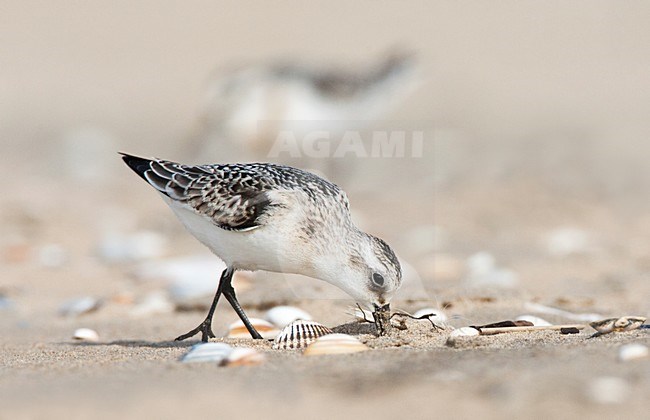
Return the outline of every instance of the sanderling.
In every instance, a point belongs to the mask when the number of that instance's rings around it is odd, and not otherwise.
[[[231,140],[243,151],[258,156],[266,156],[277,133],[287,130],[308,132],[312,130],[327,130],[340,133],[352,129],[360,129],[388,112],[411,92],[417,84],[415,56],[407,51],[396,50],[389,53],[362,69],[330,68],[319,66],[309,66],[299,62],[291,62],[251,65],[227,72],[223,71],[208,85],[203,108],[203,114],[193,140],[194,146],[204,153],[213,150],[212,139],[218,138],[221,142]]]
[[[222,293],[243,322],[253,338],[262,338],[249,321],[237,299],[231,281],[235,270],[261,270],[305,275],[326,281],[342,289],[356,300],[375,308],[378,331],[382,334],[389,315],[389,301],[400,285],[402,276],[399,262],[391,248],[382,240],[359,230],[352,222],[346,194],[335,185],[311,173],[295,168],[267,163],[223,164],[192,166],[156,159],[148,159],[122,154],[127,165],[157,190],[187,229],[201,242],[225,262],[227,267],[223,272],[207,317],[198,327],[176,338],[180,341],[200,333],[204,342],[215,336],[211,327],[213,315],[219,298]]]

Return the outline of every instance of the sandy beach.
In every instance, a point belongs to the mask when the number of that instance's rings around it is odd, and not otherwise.
[[[631,343],[650,347],[648,327],[590,338],[595,332],[587,320],[650,315],[650,191],[648,101],[648,5],[589,2],[507,2],[500,4],[443,2],[367,3],[340,2],[258,4],[254,2],[172,4],[116,2],[110,6],[9,1],[2,15],[12,17],[0,29],[0,137],[4,193],[0,205],[0,404],[1,419],[171,418],[198,416],[217,418],[322,418],[641,419],[650,411],[650,357],[621,358],[621,350]],[[355,336],[370,349],[356,354],[304,356],[301,351],[275,350],[269,340],[225,338],[237,316],[225,302],[219,303],[214,320],[215,342],[256,349],[266,357],[261,365],[236,367],[179,361],[199,339],[176,342],[172,339],[196,326],[204,317],[220,273],[220,262],[185,231],[155,192],[124,165],[117,151],[197,163],[239,160],[225,140],[206,128],[202,105],[209,81],[220,68],[284,60],[363,70],[390,49],[403,46],[418,56],[418,87],[365,129],[407,129],[424,133],[423,155],[394,158],[349,158],[328,162],[286,158],[281,162],[320,170],[347,192],[356,224],[390,243],[404,266],[404,285],[391,304],[393,310],[436,309],[447,318],[444,329],[434,329],[427,320],[406,320],[406,328],[380,338],[353,315],[355,302],[333,286],[314,279],[261,272],[238,274],[234,284],[247,315],[260,318],[278,304],[298,307],[329,328]],[[515,319],[523,315],[536,316],[552,324],[584,324],[578,335],[547,331],[521,332],[447,340],[453,329]],[[98,341],[78,341],[72,336],[79,327],[97,331]],[[196,141],[205,142],[208,152],[196,154]]]

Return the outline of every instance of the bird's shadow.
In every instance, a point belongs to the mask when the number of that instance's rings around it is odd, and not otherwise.
[[[117,346],[137,348],[187,348],[203,343],[198,338],[197,340],[177,341],[172,340],[160,341],[132,340],[118,340],[102,342],[89,342],[85,341],[71,342],[62,342],[56,343],[62,345],[71,345],[77,347],[112,346]],[[336,326],[332,330],[337,333],[343,333],[351,335],[376,334],[376,328],[374,324],[366,323],[356,321]]]
[[[200,340],[184,341],[162,341],[158,342],[141,340],[114,340],[116,341],[104,342],[63,342],[57,343],[63,345],[72,345],[76,347],[112,346],[117,346],[139,348],[186,348],[191,347],[194,345],[202,343]]]

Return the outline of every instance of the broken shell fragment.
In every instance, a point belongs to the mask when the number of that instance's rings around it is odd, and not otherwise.
[[[306,312],[298,308],[290,306],[275,306],[265,313],[265,319],[274,325],[279,328],[283,328],[289,324],[297,320],[312,320],[312,317]]]
[[[192,346],[188,353],[181,357],[180,361],[184,363],[209,362],[214,362],[220,364],[224,363],[233,351],[233,349],[230,345],[223,343],[202,343]]]
[[[632,360],[645,358],[649,356],[650,352],[647,346],[639,343],[633,343],[624,345],[619,349],[618,358],[621,361],[628,361]]]
[[[257,330],[264,339],[273,339],[278,335],[279,331],[274,325],[262,319],[254,318],[250,318],[249,320],[254,328]],[[227,335],[228,338],[252,338],[250,333],[242,321],[238,320],[229,326],[229,331]]]
[[[646,321],[646,317],[637,317],[627,316],[629,317],[611,318],[593,322],[588,324],[598,332],[594,335],[597,336],[614,332],[630,331],[639,328]]]
[[[368,350],[367,346],[354,337],[346,334],[340,334],[329,334],[318,338],[305,349],[304,355],[311,356],[318,355],[339,354],[354,353]]]
[[[89,342],[97,342],[99,339],[98,333],[92,329],[86,328],[79,328],[73,332],[73,337],[75,340]]]
[[[274,341],[273,349],[297,349],[304,348],[320,337],[330,334],[332,334],[332,330],[316,322],[312,321],[299,320],[291,323],[284,328],[277,336]]]
[[[232,350],[225,360],[223,364],[230,367],[235,366],[251,366],[258,365],[264,362],[266,358],[265,358],[264,354],[252,348],[241,347],[243,348],[236,348]]]

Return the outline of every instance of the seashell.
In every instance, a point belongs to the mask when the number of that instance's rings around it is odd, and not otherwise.
[[[309,321],[299,320],[291,323],[284,328],[277,336],[274,341],[273,349],[297,349],[306,347],[320,337],[330,334],[332,334],[332,330],[314,321]]]
[[[366,310],[362,310],[358,308],[354,308],[353,313],[354,316],[357,320],[371,322],[375,322],[374,320],[374,316],[373,312]]]
[[[249,318],[249,320],[253,326],[260,334],[265,339],[273,339],[278,335],[279,331],[274,325],[262,319],[256,318]],[[229,326],[229,331],[227,335],[228,338],[252,338],[249,332],[242,321],[238,320]]]
[[[87,328],[79,328],[73,332],[73,337],[75,340],[89,342],[95,342],[99,341],[99,336],[97,332],[91,329]]]
[[[289,324],[297,320],[312,320],[312,317],[306,312],[298,308],[290,306],[276,306],[267,311],[264,318],[279,328],[283,328]]]
[[[174,311],[174,306],[165,293],[158,291],[149,294],[140,302],[130,310],[130,315],[136,317],[142,317],[150,315],[159,314],[170,313]]]
[[[227,366],[249,366],[258,365],[264,362],[266,358],[264,354],[252,348],[243,347],[239,348],[234,348],[230,354],[227,357],[223,363]]]
[[[450,338],[466,337],[472,337],[480,335],[479,331],[477,329],[470,327],[462,327],[452,331],[450,335]]]
[[[81,315],[85,313],[91,312],[96,310],[102,305],[102,301],[93,297],[87,296],[86,297],[78,298],[70,300],[61,305],[59,309],[59,313],[64,316],[68,316],[72,317]]]
[[[616,331],[629,331],[637,329],[643,325],[647,318],[644,317],[621,317],[614,323],[614,327]]]
[[[605,377],[598,377],[590,383],[587,389],[587,396],[594,402],[601,404],[621,404],[625,402],[633,392],[628,382],[621,378],[617,377],[603,376]]]
[[[450,346],[455,346],[458,339],[468,338],[472,338],[480,335],[480,333],[477,329],[470,327],[462,327],[453,330],[447,339],[446,344]]]
[[[321,355],[354,353],[368,350],[368,347],[356,338],[352,336],[345,334],[332,333],[318,338],[306,348],[303,354],[308,356]]]
[[[187,353],[181,357],[180,361],[184,363],[209,362],[214,362],[220,364],[224,363],[233,351],[233,349],[230,345],[223,343],[203,343],[192,346],[188,353]]]
[[[648,357],[650,353],[648,347],[642,344],[638,343],[633,343],[631,344],[627,344],[620,347],[618,355],[618,359],[621,361],[627,361],[644,358]]]
[[[642,317],[630,317],[611,318],[592,322],[589,325],[597,331],[601,335],[613,332],[630,331],[639,328],[645,322],[646,318]]]
[[[516,321],[527,321],[533,324],[533,326],[551,326],[552,324],[545,320],[541,318],[531,315],[522,315],[518,317],[517,316]]]
[[[434,324],[442,326],[446,325],[447,317],[445,313],[437,309],[431,308],[425,308],[417,311],[412,315],[417,318],[428,315],[428,317]]]

